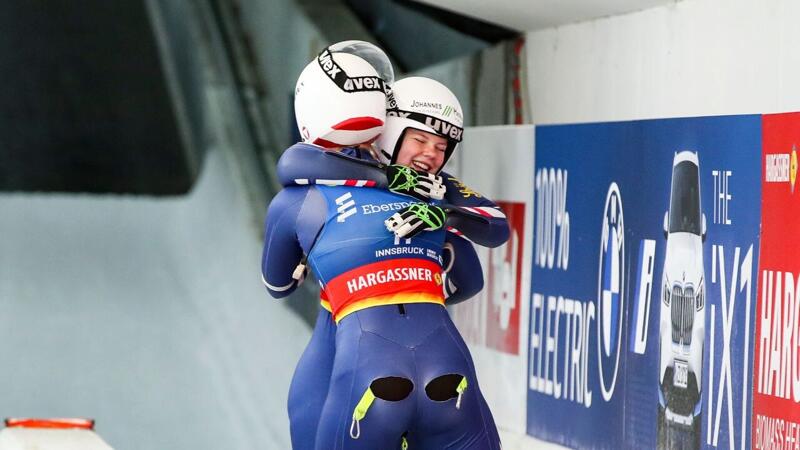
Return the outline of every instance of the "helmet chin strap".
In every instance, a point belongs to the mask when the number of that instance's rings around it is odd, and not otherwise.
[[[436,171],[437,174],[442,171],[444,167],[450,159],[452,156],[458,143],[456,142],[449,141],[448,143],[448,147],[446,150],[446,152],[443,160],[441,166],[437,172]]]

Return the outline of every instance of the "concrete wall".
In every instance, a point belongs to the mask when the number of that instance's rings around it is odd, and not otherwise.
[[[301,71],[326,43],[319,31],[308,18],[300,7],[294,1],[274,1],[242,0],[239,4],[242,18],[255,53],[260,72],[263,76],[267,90],[264,106],[268,112],[271,121],[267,125],[278,152],[292,144],[291,132],[296,128],[292,109],[294,84]]]
[[[471,55],[443,62],[414,72],[409,75],[430,77],[441,82],[450,88],[459,100],[464,111],[465,126],[501,125],[508,123],[507,104],[507,97],[509,93],[507,78],[508,74],[506,57],[508,44],[502,43]]]
[[[800,14],[800,2],[792,0],[689,0],[636,13],[534,32],[527,34],[530,103],[535,124],[637,119],[663,117],[778,112],[800,109],[800,84],[795,80],[800,67],[800,33],[796,33],[796,21]]]
[[[370,36],[346,5],[340,2],[298,1],[283,0],[278,1],[240,0],[239,5],[242,24],[251,43],[266,92],[264,108],[270,119],[268,126],[275,148],[276,155],[293,143],[292,136],[296,134],[292,106],[295,82],[303,68],[326,44],[346,39],[364,39],[382,45],[393,55],[404,58],[409,66],[418,66],[440,57],[473,52],[473,55],[448,60],[405,75],[395,60],[395,74],[397,79],[410,75],[430,76],[448,85],[458,96],[466,112],[465,118],[468,125],[476,124],[485,125],[505,123],[505,48],[503,44],[480,51],[486,44],[475,38],[461,34],[415,11],[387,2],[375,3],[371,12],[383,31],[383,36]],[[423,28],[414,39],[400,40],[400,35],[415,26]],[[420,41],[439,42],[438,48],[424,47]],[[482,108],[473,107],[479,98]],[[377,42],[378,38],[385,39],[385,45]]]

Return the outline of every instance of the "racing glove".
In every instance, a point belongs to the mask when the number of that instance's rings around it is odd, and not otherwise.
[[[446,217],[446,213],[444,209],[438,206],[421,203],[415,203],[400,210],[384,222],[388,230],[400,238],[411,238],[417,235],[423,231],[432,231],[440,229],[445,226]]]
[[[419,200],[426,202],[432,199],[437,200],[443,199],[446,189],[442,177],[430,173],[419,171],[405,166],[393,164],[386,167],[386,173],[388,185],[388,189],[393,192],[414,197]]]

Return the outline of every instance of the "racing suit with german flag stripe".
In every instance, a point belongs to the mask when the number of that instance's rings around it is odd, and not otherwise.
[[[288,398],[288,411],[293,449],[298,450],[314,449],[315,433],[308,431],[317,429],[320,416],[327,394],[335,352],[336,325],[331,316],[329,303],[324,289],[321,293],[321,304],[310,341],[297,364],[290,386]],[[446,304],[456,304],[473,296],[483,288],[480,262],[471,244],[466,240],[447,232],[443,256],[443,266],[449,269],[445,278],[446,289]],[[407,437],[410,444],[409,450],[418,449],[413,435]],[[488,412],[485,400],[481,397],[481,407]],[[396,449],[400,449],[402,445],[398,442]]]
[[[323,404],[333,363],[335,329],[323,291],[322,305],[327,309],[320,309],[311,339],[297,366],[289,392],[289,412],[293,449],[308,449],[314,447],[314,434],[308,431],[316,429]],[[298,144],[285,152],[278,165],[278,175],[285,184],[309,184],[320,183],[356,186],[384,186],[386,181],[385,175],[373,165],[357,164],[329,153],[323,153],[316,147]],[[492,219],[485,222],[469,221],[464,228],[472,240],[488,246],[502,245],[508,235],[508,228],[501,211],[490,201],[452,177],[444,174],[448,188],[445,201],[451,204],[462,205]],[[444,256],[445,266],[449,268],[445,293],[449,305],[468,299],[479,291],[483,285],[480,263],[470,243],[452,233],[447,233]],[[344,154],[357,157],[363,157],[357,149],[345,149]],[[413,432],[408,438],[412,449],[418,448]],[[480,397],[481,408],[491,418],[484,400]],[[265,280],[269,279],[268,271],[265,264]],[[499,443],[499,437],[495,434],[492,440]]]
[[[387,231],[383,222],[391,211],[409,205],[409,198],[379,189],[351,187],[287,187],[275,197],[268,212],[265,245],[266,266],[293,247],[296,254],[306,254],[311,268],[327,296],[336,323],[335,354],[328,392],[316,436],[316,449],[357,449],[396,448],[406,433],[418,448],[442,448],[477,449],[496,448],[494,423],[480,396],[474,369],[468,350],[444,308],[442,261],[445,230],[425,232],[411,239],[397,239]],[[280,296],[282,286],[267,285],[275,296]]]

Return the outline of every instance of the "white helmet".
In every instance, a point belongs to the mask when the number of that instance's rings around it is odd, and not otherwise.
[[[324,49],[315,60],[309,63],[298,78],[295,93],[295,114],[297,125],[304,142],[326,147],[354,145],[371,141],[382,132],[386,113],[387,83],[393,82],[393,71],[388,58],[378,47],[363,41],[344,41]]]
[[[446,163],[462,138],[463,132],[463,116],[461,107],[457,98],[446,86],[435,80],[423,77],[408,77],[397,82],[391,87],[397,107],[387,110],[386,125],[383,132],[377,141],[377,145],[386,163],[394,163],[397,158],[397,152],[401,146],[406,129],[411,128],[435,134],[446,138],[448,143],[442,167]]]

